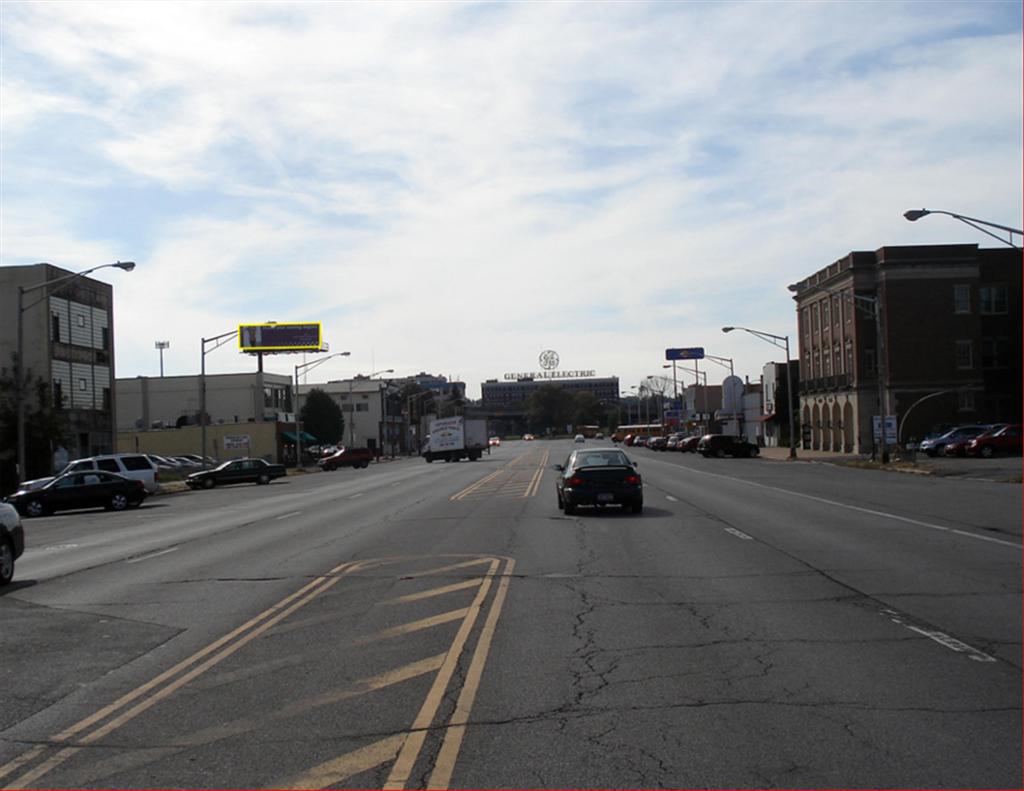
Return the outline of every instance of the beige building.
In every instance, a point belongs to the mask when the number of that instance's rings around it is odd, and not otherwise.
[[[257,457],[272,462],[281,462],[282,430],[291,426],[275,422],[255,422],[251,423],[226,423],[207,426],[206,453],[200,455],[207,455],[222,461],[236,458]],[[117,437],[117,451],[149,453],[164,456],[173,456],[185,454],[199,454],[202,441],[200,425],[195,425],[174,429],[139,431],[119,431]]]
[[[164,377],[141,377],[118,379],[115,384],[118,402],[117,421],[118,432],[181,427],[198,424],[201,399],[199,375]],[[285,418],[292,412],[291,379],[285,375],[260,372],[206,375],[206,410],[211,426],[271,421]]]
[[[402,427],[400,417],[385,417],[389,381],[358,377],[353,379],[330,381],[326,383],[300,384],[298,389],[297,408],[301,411],[306,395],[313,389],[322,390],[340,405],[345,422],[343,444],[353,447],[383,448],[384,452],[392,452],[392,445],[397,445]]]

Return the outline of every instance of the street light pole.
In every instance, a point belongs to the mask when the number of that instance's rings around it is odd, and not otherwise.
[[[295,396],[295,414],[296,460],[296,470],[302,466],[301,447],[301,434],[299,404],[299,372],[302,371],[310,370],[335,357],[346,356],[350,356],[350,351],[345,351],[332,354],[318,360],[309,363],[305,363],[294,366]]]
[[[209,338],[201,338],[201,361],[200,384],[200,410],[199,419],[200,423],[201,449],[200,457],[203,469],[206,469],[206,435],[207,418],[206,411],[206,389],[205,366],[205,356],[220,347],[238,334],[238,329]],[[207,352],[206,344],[214,344],[211,349]]]
[[[17,347],[16,354],[17,370],[15,380],[16,387],[17,431],[18,452],[17,473],[19,482],[24,481],[26,476],[25,404],[24,393],[25,382],[23,313],[60,289],[45,294],[39,299],[28,305],[24,305],[24,295],[29,292],[62,283],[66,286],[75,280],[103,268],[114,267],[130,273],[136,266],[135,262],[122,262],[118,261],[93,267],[86,270],[28,286],[18,286],[17,299]],[[70,326],[69,322],[69,345],[70,343]]]
[[[923,217],[933,214],[942,214],[952,217],[1018,250],[1022,248],[1013,243],[1013,234],[1024,236],[1024,231],[1007,226],[942,210],[929,210],[924,208],[917,210],[907,210],[903,216],[909,221],[914,222]],[[1009,239],[1005,239],[981,226],[985,226],[1001,230],[1009,233]]]
[[[164,364],[163,353],[165,349],[170,347],[170,341],[155,341],[155,348],[159,350],[160,362],[160,377],[164,378]]]
[[[782,336],[743,327],[726,326],[722,328],[723,333],[727,333],[737,329],[742,330],[776,346],[785,350],[786,362],[787,398],[789,438],[790,442],[789,459],[796,459],[796,423],[793,411],[793,394],[790,359],[789,341],[788,335]],[[883,435],[884,433],[884,419],[883,421]]]

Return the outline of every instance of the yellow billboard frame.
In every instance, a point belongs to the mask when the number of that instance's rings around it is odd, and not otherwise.
[[[323,346],[322,322],[283,322],[279,323],[238,324],[238,344],[240,351],[248,353],[283,351],[320,351]],[[316,344],[262,346],[244,345],[243,340],[245,335],[244,330],[248,328],[271,329],[278,329],[292,327],[315,327],[317,332],[317,339]]]

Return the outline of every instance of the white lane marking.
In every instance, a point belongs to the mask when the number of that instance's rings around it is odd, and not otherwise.
[[[966,654],[970,660],[982,662],[997,662],[995,658],[945,633],[934,630],[925,629],[905,622],[901,613],[890,609],[885,609],[880,612],[894,623],[922,635],[953,651]]]
[[[729,527],[724,528],[725,532],[729,533],[741,539],[746,540],[753,540],[753,537],[735,528]]]
[[[59,544],[39,548],[39,551],[43,552],[52,551],[63,551],[77,548],[80,546],[77,544]]]
[[[666,499],[669,501],[674,502],[679,502],[678,498],[675,497],[671,495],[666,495]]]
[[[167,549],[162,550],[125,561],[126,564],[130,564],[140,562],[173,552],[177,551],[178,547],[172,547]]]
[[[364,494],[363,492],[359,492],[350,496],[349,499],[355,499],[360,497]]]
[[[299,515],[303,513],[302,511],[296,511],[288,513],[276,517],[276,520],[282,520],[291,517]]]
[[[890,519],[941,531],[954,533],[975,539],[999,544],[1017,549],[1024,549],[1024,545],[973,533],[953,528],[925,522],[889,513],[856,506],[815,496],[718,474],[706,472],[665,462],[658,463],[702,475],[719,478],[734,482],[798,497],[858,512]]]

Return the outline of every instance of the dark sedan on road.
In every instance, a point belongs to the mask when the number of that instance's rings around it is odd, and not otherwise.
[[[57,511],[101,507],[111,510],[119,511],[129,507],[138,507],[148,495],[144,482],[101,470],[90,470],[62,474],[41,488],[17,491],[6,499],[22,514],[29,517],[36,517]]]
[[[186,477],[186,484],[193,489],[203,488],[208,489],[218,485],[245,483],[269,484],[271,480],[286,476],[285,465],[271,463],[255,458],[243,458],[225,462],[213,469],[193,473]]]
[[[604,506],[609,505],[619,505],[630,508],[633,513],[641,514],[643,507],[642,480],[634,465],[624,452],[615,448],[597,448],[573,451],[564,464],[553,467],[562,474],[556,479],[556,490],[558,505],[567,515],[573,514],[577,506],[584,505]]]
[[[676,450],[680,452],[696,452],[701,438],[700,436],[691,436],[683,439],[677,443]]]
[[[712,456],[720,458],[725,456],[740,457],[748,457],[752,458],[758,456],[759,450],[757,446],[742,437],[722,434],[711,434],[701,437],[696,450],[706,458]]]

